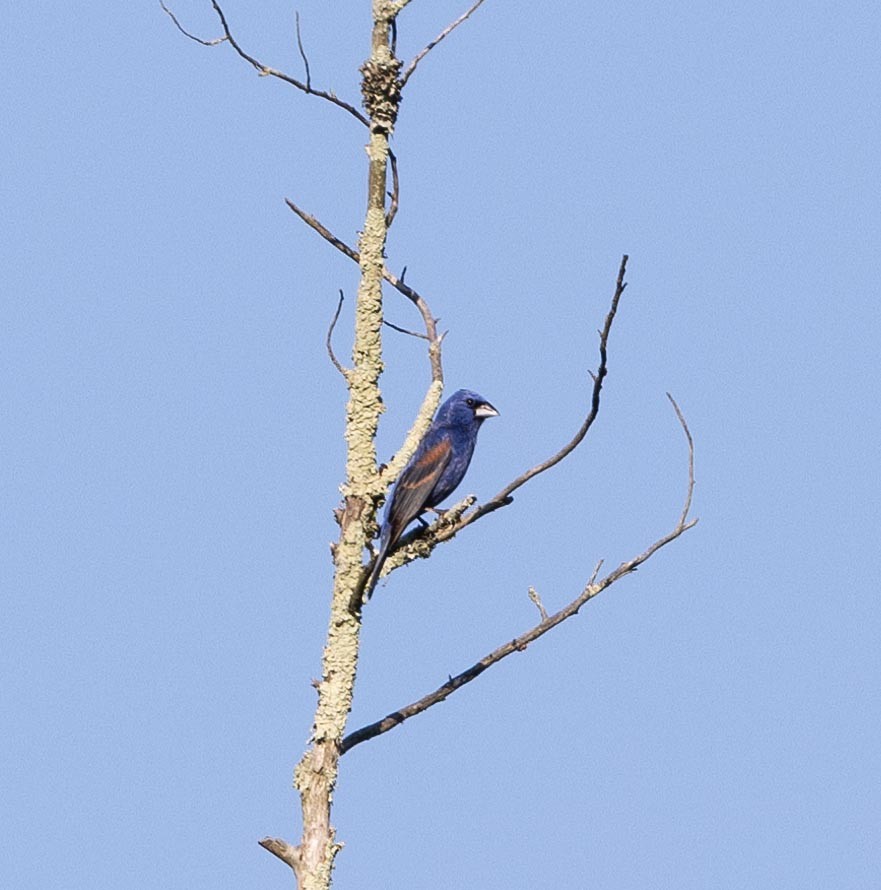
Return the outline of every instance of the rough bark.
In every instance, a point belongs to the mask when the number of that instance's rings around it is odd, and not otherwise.
[[[260,843],[291,866],[295,872],[300,890],[328,890],[335,858],[340,848],[331,821],[332,796],[337,779],[342,739],[351,706],[358,659],[361,613],[359,592],[365,578],[362,563],[364,549],[371,540],[377,499],[385,487],[377,469],[374,439],[382,406],[378,381],[382,370],[381,340],[384,255],[388,227],[386,208],[389,137],[393,130],[399,103],[401,62],[394,55],[390,41],[393,18],[400,8],[383,0],[374,0],[371,54],[362,67],[362,97],[369,121],[367,206],[358,257],[361,273],[357,297],[352,365],[347,375],[349,394],[346,416],[347,461],[339,539],[334,549],[335,568],[329,627],[323,658],[322,678],[317,684],[318,701],[310,744],[295,770],[294,783],[302,802],[303,836],[296,848],[279,839],[266,839]]]

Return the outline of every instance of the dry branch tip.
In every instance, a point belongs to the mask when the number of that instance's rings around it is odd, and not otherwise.
[[[338,302],[327,332],[326,339],[326,347],[330,360],[339,373],[346,379],[348,379],[349,370],[343,366],[336,356],[332,344],[332,338],[334,330],[340,315],[344,300],[344,291],[340,289]]]
[[[548,619],[548,614],[539,595],[533,586],[528,587],[528,597],[538,609],[541,617],[542,623]]]
[[[414,57],[404,70],[400,79],[402,89],[422,59],[436,46],[442,41],[460,25],[468,19],[482,4],[485,0],[476,0],[476,2],[464,13],[446,27]]]
[[[307,91],[311,91],[311,76],[309,62],[305,52],[302,40],[301,33],[300,19],[299,12],[295,10],[295,23],[296,37],[299,53],[304,64],[306,79],[305,83]]]
[[[207,40],[200,38],[184,29],[180,22],[173,12],[167,7],[163,0],[159,0],[162,9],[171,19],[174,24],[181,33],[188,38],[201,45],[210,47],[218,45],[228,39],[226,36]]]

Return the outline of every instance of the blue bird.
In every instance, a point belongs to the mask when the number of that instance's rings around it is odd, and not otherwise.
[[[486,399],[474,392],[462,389],[456,392],[440,407],[431,425],[399,477],[387,505],[380,535],[380,548],[365,590],[366,599],[370,598],[387,556],[408,525],[425,511],[435,507],[452,493],[462,481],[471,461],[479,429],[485,419],[500,414]]]

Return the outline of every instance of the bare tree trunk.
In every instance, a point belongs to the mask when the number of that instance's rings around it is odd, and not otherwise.
[[[394,55],[390,41],[392,21],[399,7],[382,0],[374,0],[371,55],[362,67],[362,95],[369,120],[367,209],[359,246],[360,282],[357,297],[352,368],[345,372],[349,388],[346,422],[347,462],[340,536],[334,551],[335,570],[329,628],[323,656],[323,676],[317,685],[318,699],[310,746],[295,769],[294,783],[302,799],[303,837],[297,848],[273,838],[260,842],[294,868],[300,890],[328,890],[334,863],[339,848],[331,821],[331,801],[338,774],[341,745],[352,700],[358,657],[361,624],[360,591],[364,581],[363,554],[372,537],[376,498],[383,488],[377,469],[374,439],[382,406],[378,384],[382,369],[381,340],[384,253],[388,228],[386,208],[389,140],[396,119],[400,94],[399,78],[401,63]]]

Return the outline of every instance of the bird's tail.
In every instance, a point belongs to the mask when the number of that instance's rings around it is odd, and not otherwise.
[[[374,563],[371,573],[364,589],[363,600],[368,601],[371,597],[375,587],[378,582],[380,574],[388,553],[390,542],[390,536],[383,535],[379,552]]]

